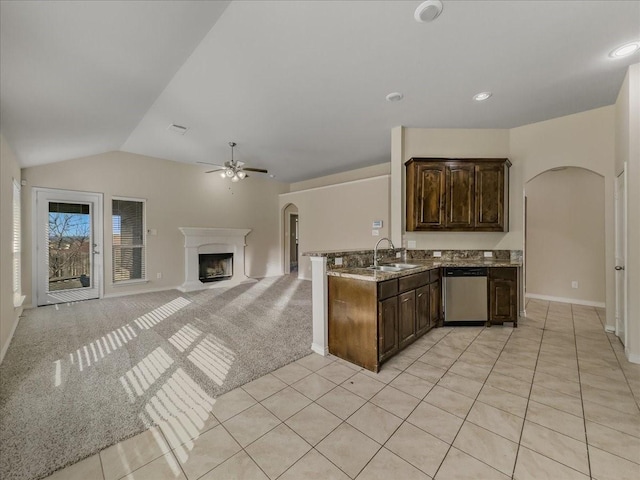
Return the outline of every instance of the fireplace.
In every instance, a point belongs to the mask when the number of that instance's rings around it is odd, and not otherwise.
[[[248,229],[223,228],[205,227],[178,227],[184,236],[185,268],[185,282],[177,288],[184,292],[206,289],[230,287],[245,283],[257,281],[245,275],[245,237],[252,231]]]
[[[211,254],[199,254],[199,280],[204,283],[226,280],[233,276],[233,253],[213,253]]]

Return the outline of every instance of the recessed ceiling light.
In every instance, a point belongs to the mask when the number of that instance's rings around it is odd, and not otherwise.
[[[168,130],[181,135],[184,135],[188,129],[189,128],[179,125],[175,124],[171,124],[170,126],[169,124]]]
[[[392,92],[386,96],[386,100],[390,102],[397,102],[403,99],[403,94],[398,92]]]
[[[422,23],[426,23],[430,22],[434,20],[441,14],[443,7],[441,0],[427,0],[420,4],[416,9],[414,13],[414,19],[418,22]]]
[[[486,100],[492,96],[492,93],[490,92],[482,92],[473,96],[473,99],[476,101],[482,101]]]
[[[638,42],[632,42],[621,46],[613,50],[609,55],[610,57],[615,58],[619,58],[627,56],[633,54],[639,50],[640,50],[640,41]]]

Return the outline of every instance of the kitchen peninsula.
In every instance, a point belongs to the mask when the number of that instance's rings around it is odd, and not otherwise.
[[[371,269],[373,254],[371,250],[336,252],[316,252],[304,254],[311,257],[316,273],[313,278],[314,308],[314,351],[318,351],[318,341],[324,340],[324,351],[373,371],[378,371],[383,362],[410,344],[432,328],[444,325],[443,274],[450,267],[462,267],[486,269],[486,326],[511,322],[517,327],[522,251],[495,250],[491,252],[471,250],[439,251],[399,249],[395,250],[382,250],[389,256],[379,263],[384,266],[399,260],[396,256],[402,257],[402,268]],[[324,309],[317,311],[321,299]]]

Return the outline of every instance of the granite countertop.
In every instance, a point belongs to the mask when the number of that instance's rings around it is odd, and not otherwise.
[[[435,260],[431,259],[427,260],[409,259],[405,262],[414,265],[419,265],[418,267],[398,272],[385,272],[370,270],[366,268],[353,267],[343,268],[334,268],[327,271],[327,275],[361,280],[378,282],[388,280],[443,267],[521,267],[523,262],[514,260],[480,259]],[[387,261],[380,264],[391,263],[396,263]],[[400,258],[395,261],[401,263]]]

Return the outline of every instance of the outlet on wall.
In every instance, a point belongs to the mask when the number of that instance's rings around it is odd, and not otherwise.
[[[433,253],[433,257],[436,258],[440,258],[442,256],[442,252],[440,251],[434,251]]]
[[[334,264],[337,266],[341,266],[343,265],[343,261],[342,257],[336,257],[334,260]]]
[[[162,273],[160,272],[159,272],[156,274],[156,278],[159,279],[163,278],[162,277]]]
[[[571,285],[573,289],[577,289],[579,288],[578,285],[578,281],[573,281],[572,280]]]

